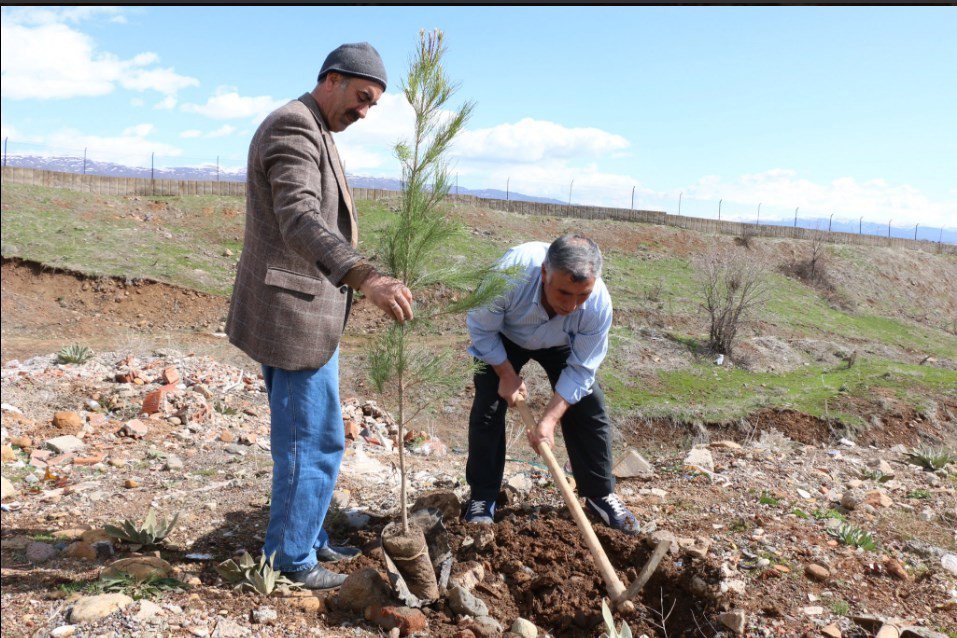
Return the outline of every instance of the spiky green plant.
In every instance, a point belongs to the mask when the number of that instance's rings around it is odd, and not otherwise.
[[[135,600],[146,599],[152,599],[165,592],[189,589],[188,585],[176,579],[167,577],[152,576],[142,580],[134,578],[129,575],[126,574],[102,578],[94,584],[94,590],[105,593],[124,593]]]
[[[921,447],[905,454],[912,464],[920,466],[929,471],[935,471],[943,468],[951,462],[957,461],[957,456],[947,448],[939,447],[941,448]]]
[[[382,233],[379,250],[386,271],[415,291],[417,296],[414,321],[394,325],[384,332],[372,347],[368,356],[369,376],[380,393],[390,386],[396,390],[399,437],[400,507],[403,533],[408,533],[407,504],[404,456],[404,432],[409,423],[427,406],[463,387],[474,371],[470,363],[456,359],[448,349],[440,349],[421,340],[422,329],[441,316],[461,313],[490,303],[506,289],[506,277],[489,266],[440,266],[442,254],[451,239],[462,232],[462,228],[450,220],[443,205],[451,186],[446,156],[452,142],[471,115],[474,105],[468,101],[456,111],[450,111],[447,105],[457,88],[447,78],[442,65],[444,50],[442,31],[427,32],[422,30],[403,85],[404,95],[416,114],[412,140],[396,143],[395,153],[402,167],[403,185],[401,204],[396,216]],[[471,291],[448,303],[441,300],[423,301],[422,289],[439,283]]]
[[[63,364],[81,364],[86,362],[94,355],[90,348],[76,344],[72,344],[62,348],[57,354],[57,362]]]
[[[601,634],[601,638],[632,638],[632,632],[629,626],[623,621],[618,629],[615,628],[613,615],[607,603],[607,599],[602,598],[602,614],[606,627],[606,631]]]
[[[872,534],[853,525],[846,523],[835,529],[828,530],[829,534],[845,545],[862,548],[869,551],[873,551],[878,547]]]
[[[144,521],[138,525],[127,519],[118,526],[110,525],[105,525],[104,529],[110,536],[129,543],[149,546],[162,542],[168,535],[178,522],[179,511],[170,520],[158,520],[154,511],[150,509]]]
[[[237,562],[231,558],[217,565],[216,570],[225,580],[239,589],[256,592],[267,597],[280,585],[290,588],[297,588],[301,586],[289,580],[274,568],[275,552],[268,558],[262,553],[258,561],[251,556],[248,552],[244,552]]]

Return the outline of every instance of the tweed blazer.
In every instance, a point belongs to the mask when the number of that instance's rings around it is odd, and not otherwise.
[[[334,142],[312,95],[308,93],[272,112],[261,124],[251,142],[248,156],[245,235],[225,329],[231,342],[259,363],[288,370],[321,368],[337,349],[351,304],[352,292],[341,280],[361,259],[350,243],[355,214],[343,194],[348,186],[335,150]]]

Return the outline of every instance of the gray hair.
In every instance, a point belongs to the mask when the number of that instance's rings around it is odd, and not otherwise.
[[[590,239],[576,234],[566,234],[552,242],[547,252],[544,263],[546,269],[549,273],[559,270],[569,274],[574,282],[600,278],[602,272],[603,260],[600,250],[596,243]]]

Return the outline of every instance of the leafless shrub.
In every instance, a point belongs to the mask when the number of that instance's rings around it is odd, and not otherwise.
[[[767,290],[767,267],[762,260],[738,254],[723,254],[717,251],[712,251],[699,258],[697,265],[702,277],[701,293],[703,297],[701,307],[705,312],[709,325],[708,345],[712,352],[732,358],[734,345],[740,329],[764,302]]]
[[[753,228],[748,225],[744,225],[740,235],[736,236],[734,239],[735,244],[750,250],[754,245],[756,234]]]

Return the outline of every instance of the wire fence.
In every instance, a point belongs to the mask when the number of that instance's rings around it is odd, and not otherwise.
[[[686,196],[684,192],[663,193],[621,182],[612,183],[591,181],[588,176],[567,181],[505,177],[496,179],[500,184],[488,185],[489,177],[479,178],[485,185],[475,186],[476,177],[469,177],[469,187],[459,186],[459,176],[455,174],[452,194],[504,201],[514,208],[513,202],[535,202],[581,209],[596,208],[632,211],[655,211],[673,216],[742,223],[747,225],[788,227],[822,232],[878,236],[890,239],[906,239],[943,244],[957,244],[957,230],[939,226],[894,224],[893,215],[889,215],[886,223],[871,222],[877,215],[858,216],[853,218],[837,213],[782,206],[770,203],[749,203],[723,199],[717,200]],[[144,154],[64,146],[56,147],[19,141],[12,144],[6,137],[3,148],[3,166],[50,170],[75,174],[147,179],[151,181],[153,194],[166,194],[178,188],[175,184],[182,181],[245,182],[245,158],[228,155],[201,157],[154,153]],[[400,178],[368,178],[349,176],[353,187],[387,190],[399,190]],[[190,193],[213,192],[207,188],[192,186]],[[115,161],[106,162],[95,159],[98,152]],[[233,194],[238,192],[237,188],[216,191]]]

